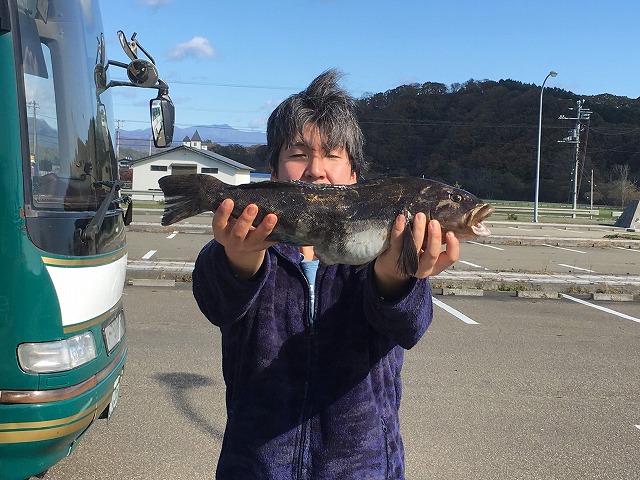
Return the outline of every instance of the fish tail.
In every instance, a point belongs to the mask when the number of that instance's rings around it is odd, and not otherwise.
[[[189,174],[185,175],[171,175],[165,176],[159,179],[158,183],[164,194],[165,202],[164,210],[161,222],[162,226],[167,226],[203,212],[211,210],[211,206],[210,202],[206,202],[207,192],[214,188],[223,186],[225,184],[211,175],[195,174]]]

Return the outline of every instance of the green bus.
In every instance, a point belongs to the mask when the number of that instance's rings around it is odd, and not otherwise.
[[[24,479],[43,472],[71,452],[79,439],[96,419],[110,417],[116,406],[127,354],[122,296],[127,262],[125,227],[131,217],[131,200],[120,195],[120,183],[112,133],[114,129],[109,88],[120,85],[157,89],[157,96],[150,101],[152,130],[156,147],[171,145],[174,111],[166,83],[160,80],[153,60],[133,36],[129,41],[121,31],[117,33],[128,62],[123,63],[106,59],[104,34],[97,0],[0,0],[0,265],[4,287],[0,288],[0,479]],[[113,71],[121,71],[128,81],[109,79]],[[148,59],[137,58],[141,51]]]

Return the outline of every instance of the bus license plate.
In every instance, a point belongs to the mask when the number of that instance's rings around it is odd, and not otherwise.
[[[122,374],[120,374],[116,379],[114,383],[111,401],[109,405],[108,418],[110,418],[117,406],[119,396],[119,392],[120,382]]]

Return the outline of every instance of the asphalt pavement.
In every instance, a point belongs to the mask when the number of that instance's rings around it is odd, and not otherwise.
[[[423,339],[405,355],[400,423],[406,452],[406,479],[411,480],[637,480],[640,476],[640,404],[638,400],[640,352],[640,309],[637,302],[575,302],[581,298],[541,299],[514,298],[509,292],[487,292],[484,297],[433,297],[443,301],[434,308],[434,320]],[[44,480],[125,480],[168,479],[183,480],[213,478],[226,418],[224,381],[221,372],[221,342],[219,330],[208,323],[199,311],[187,283],[179,283],[173,288],[126,286],[123,298],[127,321],[128,359],[116,412],[110,421],[98,421],[84,436],[72,454],[50,470]]]
[[[405,357],[401,419],[406,456],[406,479],[471,480],[637,480],[640,476],[640,405],[638,401],[640,352],[638,345],[640,326],[640,243],[634,233],[606,226],[490,222],[494,236],[464,244],[460,260],[453,267],[430,280],[435,287],[433,322],[424,337]],[[159,211],[134,216],[134,223],[128,227],[128,281],[123,298],[127,321],[128,360],[117,409],[111,420],[97,422],[84,436],[73,453],[49,471],[46,480],[148,479],[176,479],[213,478],[226,420],[224,380],[221,373],[221,340],[219,330],[210,325],[199,311],[191,293],[190,276],[197,253],[211,237],[210,214],[168,228],[159,226]],[[632,291],[626,302],[591,299],[599,291]],[[527,298],[524,293],[547,293],[550,298]]]

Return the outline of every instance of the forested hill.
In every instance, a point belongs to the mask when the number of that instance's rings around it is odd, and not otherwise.
[[[533,199],[538,136],[540,87],[511,80],[491,81],[470,80],[463,84],[446,85],[435,83],[405,85],[386,92],[367,95],[359,100],[359,118],[366,140],[365,153],[372,166],[368,176],[383,174],[403,174],[438,179],[451,184],[457,184],[482,197],[490,199]],[[576,124],[576,120],[559,120],[560,115],[576,118],[576,101],[584,100],[583,107],[592,111],[589,122],[584,121],[580,136],[579,203],[588,202],[590,171],[594,170],[595,202],[621,205],[639,193],[632,183],[640,176],[640,100],[609,95],[585,96],[546,86],[543,97],[540,201],[568,202],[571,198],[575,144],[559,143]],[[264,148],[253,149],[239,159],[237,145],[233,158],[264,170]]]
[[[464,84],[448,86],[436,83],[402,86],[386,92],[367,96],[361,100],[359,117],[367,141],[366,154],[377,173],[399,173],[443,180],[448,183],[456,183],[482,197],[506,199],[533,199],[538,136],[540,87],[510,80],[492,81],[470,81]],[[573,166],[575,162],[575,144],[559,143],[576,124],[576,120],[559,120],[560,115],[576,118],[576,101],[585,100],[583,107],[592,111],[589,122],[583,121],[583,130],[580,135],[580,151],[581,203],[590,189],[589,182],[593,168],[596,188],[617,180],[613,165],[628,165],[631,176],[640,174],[640,100],[604,95],[589,97],[546,86],[543,97],[543,107],[540,198],[546,201],[567,201],[570,197]]]

